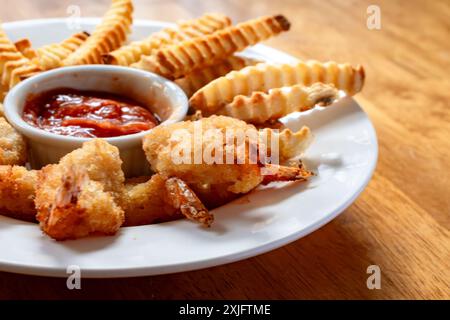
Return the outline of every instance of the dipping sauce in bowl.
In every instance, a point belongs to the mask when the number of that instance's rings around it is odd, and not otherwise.
[[[139,103],[128,98],[105,92],[89,91],[83,91],[67,88],[59,88],[32,96],[27,99],[24,107],[22,117],[28,124],[46,131],[61,135],[79,137],[97,137],[101,138],[123,136],[149,130],[159,124],[158,117]]]

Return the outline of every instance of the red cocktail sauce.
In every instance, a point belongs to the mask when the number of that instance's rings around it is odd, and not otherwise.
[[[87,91],[82,91],[66,88],[60,88],[29,97],[26,102],[23,113],[23,119],[28,123],[43,130],[61,135],[80,137],[116,137],[136,133],[150,129],[159,124],[158,118],[146,108],[131,99],[105,92]]]

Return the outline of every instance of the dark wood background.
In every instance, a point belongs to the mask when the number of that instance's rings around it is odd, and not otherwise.
[[[290,32],[271,40],[268,44],[298,57],[364,64],[367,74],[366,86],[357,98],[374,122],[379,138],[380,155],[377,170],[367,189],[345,213],[318,231],[285,247],[255,258],[215,268],[178,274],[130,279],[102,280],[82,280],[82,290],[68,291],[64,280],[0,273],[0,299],[42,298],[183,299],[216,298],[292,299],[407,298],[450,298],[450,235],[450,169],[450,94],[450,2],[446,0],[422,1],[356,1],[234,0],[230,1],[178,0],[135,0],[136,17],[171,21],[198,16],[205,12],[224,12],[238,21],[266,14],[285,13],[294,24]],[[68,5],[79,4],[83,16],[101,16],[108,6],[109,0],[1,0],[0,18],[4,21],[65,16]],[[369,290],[366,286],[366,268],[372,264],[380,265],[382,275],[382,290]],[[366,27],[367,7],[375,3],[381,8],[381,30],[370,30]]]

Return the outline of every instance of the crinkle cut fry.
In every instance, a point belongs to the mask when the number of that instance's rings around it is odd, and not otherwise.
[[[0,27],[0,95],[5,96],[5,90],[9,90],[22,80],[35,74],[41,71],[41,69],[24,56],[16,47],[12,41],[8,37],[1,26]]]
[[[239,70],[247,66],[254,65],[261,62],[255,59],[236,56],[232,56],[224,60],[217,62],[215,65],[197,69],[188,74],[184,77],[175,80],[176,83],[181,87],[188,97],[190,97],[198,90],[212,81],[217,78],[225,75],[229,72],[235,70]]]
[[[67,58],[63,60],[62,65],[66,66],[84,64],[98,64],[102,63],[102,55],[116,49],[122,45],[126,39],[131,27],[132,21],[133,6],[131,0],[112,0],[112,5],[103,18],[102,22],[97,26],[92,34],[80,47],[70,54]]]
[[[171,27],[162,30],[151,35],[144,40],[131,42],[130,44],[121,47],[107,54],[103,55],[103,61],[107,64],[112,64],[126,66],[132,65],[133,67],[140,68],[139,62],[142,56],[150,55],[156,50],[164,46],[170,45],[180,41],[184,41],[196,37],[211,33],[224,28],[231,24],[231,20],[227,16],[220,14],[205,14],[200,18],[179,22],[175,28]]]
[[[29,38],[24,38],[15,42],[14,44],[18,51],[24,55],[27,58],[31,60],[33,60],[36,56],[36,51],[32,48],[32,44]]]
[[[7,216],[27,221],[35,221],[36,211],[34,203],[35,193],[35,189],[37,181],[38,172],[35,170],[28,170],[24,167],[20,166],[0,165],[0,210],[1,214]]]
[[[239,95],[249,96],[256,91],[266,92],[271,89],[278,88],[300,84],[308,86],[316,82],[321,82],[327,84],[333,84],[338,90],[342,90],[351,95],[355,94],[361,90],[364,84],[365,74],[362,66],[353,67],[349,64],[339,64],[335,62],[327,62],[323,63],[311,60],[306,62],[300,61],[293,64],[280,64],[262,63],[254,66],[250,66],[237,71],[233,71],[224,76],[213,81],[195,93],[190,99],[190,105],[194,108],[202,111],[205,116],[215,113],[226,105],[232,102],[235,97]]]
[[[267,152],[272,155],[272,153],[277,152],[278,154],[278,158],[280,163],[284,163],[285,161],[299,156],[303,154],[312,142],[313,138],[311,131],[308,127],[304,126],[299,130],[295,132],[288,128],[286,128],[280,131],[278,130],[274,130],[269,128],[265,128],[259,131],[259,138],[261,142],[267,147]],[[277,138],[277,150],[272,150],[272,140]]]
[[[68,38],[59,43],[55,43],[44,46],[36,50],[36,57],[35,62],[44,70],[48,70],[60,67],[62,66],[62,61],[73,52],[79,48],[88,38],[90,35],[86,32],[79,32],[74,34]]]
[[[305,111],[310,109],[317,105],[326,106],[337,100],[339,96],[338,90],[331,84],[324,84],[319,82],[309,86],[297,85],[286,87],[271,89],[267,93],[259,91],[253,93],[249,96],[239,95],[234,98],[232,102],[228,104],[217,112],[219,114],[229,116],[255,124],[263,124],[267,122],[279,119],[293,112],[300,111]]]
[[[218,61],[222,60],[236,52],[244,49],[290,28],[290,24],[284,16],[280,15],[274,16],[267,16],[245,22],[217,31],[210,35],[199,37],[160,49],[150,56],[142,58],[142,65],[144,69],[157,73],[170,79],[175,79],[186,75],[195,69],[213,64]]]

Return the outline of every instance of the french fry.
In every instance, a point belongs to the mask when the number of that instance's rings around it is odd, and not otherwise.
[[[14,44],[17,50],[22,53],[25,57],[31,60],[35,58],[36,56],[36,51],[32,48],[32,44],[30,40],[28,38],[24,38],[15,42]]]
[[[191,40],[185,41],[160,49],[150,56],[142,58],[142,67],[146,70],[154,72],[170,79],[176,79],[186,75],[198,68],[214,64],[219,61],[224,59],[236,52],[262,41],[289,29],[290,24],[285,17],[281,15],[275,16],[267,16],[252,20],[217,31],[210,35],[195,38]]]
[[[304,86],[300,84],[294,86],[271,89],[267,93],[259,91],[254,92],[249,96],[239,95],[234,98],[232,102],[228,104],[217,112],[219,114],[233,117],[254,124],[261,124],[278,119],[292,112],[308,110],[319,104],[325,106],[330,104],[338,99],[338,90],[331,84],[316,83],[311,86]]]
[[[265,63],[247,67],[238,71],[233,71],[224,76],[213,81],[195,93],[190,100],[190,105],[194,108],[202,111],[203,115],[209,115],[217,111],[233,101],[234,97],[241,95],[247,96],[256,91],[266,92],[271,89],[300,84],[308,86],[316,82],[322,82],[328,84],[333,84],[337,89],[345,91],[347,94],[352,95],[360,91],[363,87],[365,75],[364,70],[362,66],[353,67],[349,64],[339,64],[335,62],[328,62],[322,63],[315,61],[301,62],[293,64],[273,64]]]
[[[295,132],[287,128],[280,131],[267,128],[262,129],[259,133],[259,140],[267,146],[268,153],[272,153],[271,147],[272,139],[278,139],[278,150],[277,150],[280,162],[283,162],[289,159],[299,156],[305,152],[305,151],[311,143],[313,138],[312,134],[309,128],[304,126],[299,131]]]
[[[37,49],[36,54],[35,60],[40,67],[44,70],[48,70],[60,67],[62,66],[62,61],[73,52],[79,48],[89,37],[89,33],[85,32],[79,32],[59,43],[50,44]]]
[[[41,71],[41,69],[22,54],[8,37],[2,28],[0,26],[0,73],[1,77],[0,82],[0,94],[2,99],[5,94],[5,92],[13,87],[22,80]]]
[[[151,54],[156,50],[160,48],[177,42],[212,33],[215,31],[222,29],[230,25],[231,21],[227,16],[220,14],[206,14],[199,18],[182,22],[179,22],[177,28],[167,28],[153,34],[141,41],[135,41],[110,53],[103,55],[103,59],[106,64],[112,64],[126,66],[139,62],[142,56]],[[134,66],[139,68],[139,65]]]
[[[84,64],[98,64],[102,63],[102,55],[110,52],[120,47],[126,39],[131,27],[132,21],[133,6],[131,0],[112,0],[112,5],[103,18],[102,22],[97,26],[91,36],[76,50],[70,54],[67,58],[63,60],[62,65],[66,66]]]
[[[251,65],[255,65],[261,61],[254,59],[235,56],[231,56],[231,57],[219,62],[213,66],[197,69],[193,71],[184,77],[175,80],[176,83],[181,87],[188,97],[191,97],[195,92],[215,79],[225,75],[229,72],[235,70],[239,70],[245,67]]]

